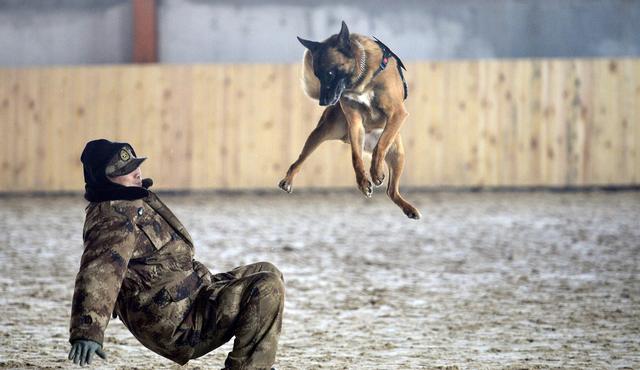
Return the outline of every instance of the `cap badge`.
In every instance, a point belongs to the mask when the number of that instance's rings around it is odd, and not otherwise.
[[[121,160],[126,161],[128,161],[130,158],[130,156],[127,150],[123,149],[122,149],[119,154]]]

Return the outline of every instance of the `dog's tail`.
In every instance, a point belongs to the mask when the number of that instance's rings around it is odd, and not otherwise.
[[[313,99],[319,99],[320,93],[320,82],[318,78],[314,75],[313,70],[313,59],[311,53],[306,49],[303,57],[302,74],[301,83],[302,87],[306,95]]]

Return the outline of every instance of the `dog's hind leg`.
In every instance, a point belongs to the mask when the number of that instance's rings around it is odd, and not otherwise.
[[[394,141],[390,147],[385,158],[385,160],[389,169],[389,178],[387,186],[387,194],[393,202],[399,206],[402,209],[406,216],[412,219],[419,219],[421,216],[419,211],[402,197],[399,192],[399,183],[400,177],[403,171],[405,157],[404,150],[400,134],[398,133]]]
[[[302,164],[317,147],[323,142],[329,140],[343,140],[348,137],[347,126],[347,121],[338,104],[327,108],[323,113],[316,127],[311,133],[307,139],[301,152],[298,158],[289,168],[284,179],[280,180],[279,187],[286,192],[291,193],[293,180],[300,170]]]

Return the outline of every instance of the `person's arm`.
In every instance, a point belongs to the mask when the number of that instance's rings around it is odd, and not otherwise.
[[[115,305],[119,291],[127,269],[127,265],[135,247],[134,224],[131,218],[122,213],[113,213],[111,217],[103,219],[90,228],[85,234],[85,248],[82,256],[80,269],[76,277],[72,306],[70,329],[70,341],[73,345],[69,357],[75,361],[78,356],[78,363],[88,363],[93,352],[101,354],[104,333]]]

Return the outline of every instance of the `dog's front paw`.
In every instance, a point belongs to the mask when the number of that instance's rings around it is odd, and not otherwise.
[[[363,194],[369,199],[372,195],[373,191],[373,187],[372,182],[368,180],[366,176],[364,176],[358,179],[357,178],[358,186],[358,187]]]
[[[284,180],[281,180],[278,186],[279,186],[279,188],[288,193],[291,193],[292,191],[292,185],[286,179],[282,179]]]
[[[381,171],[377,171],[372,167],[370,172],[373,183],[377,186],[381,186],[383,184],[385,177],[384,173]]]

